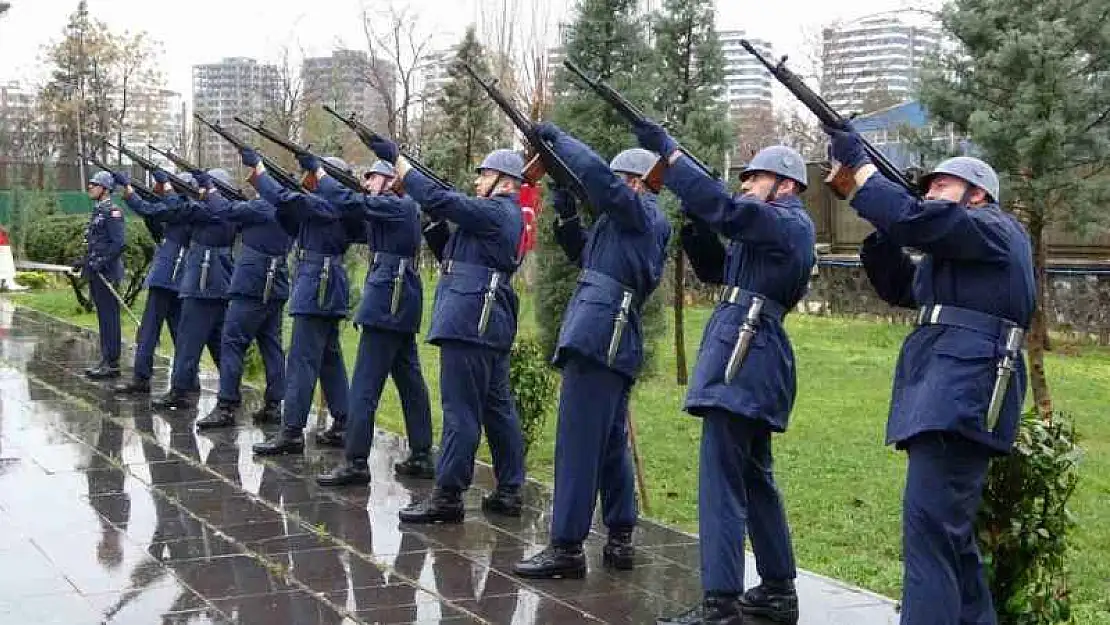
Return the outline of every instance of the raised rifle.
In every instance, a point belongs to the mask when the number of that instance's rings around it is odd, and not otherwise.
[[[141,183],[133,180],[130,183],[131,188],[144,200],[148,202],[158,202],[165,198],[163,198]],[[102,162],[90,153],[85,155],[85,159],[95,167],[109,172],[113,171],[110,167]]]
[[[127,156],[130,160],[149,172],[163,171],[168,177],[170,183],[178,193],[182,193],[190,198],[196,200],[201,198],[200,193],[197,188],[189,184],[175,174],[171,172],[122,145],[116,146],[106,140],[103,142],[108,146]]]
[[[323,109],[350,128],[369,149],[372,142],[382,141],[383,137],[374,131],[368,126],[357,119],[354,112],[345,117],[325,103]],[[454,190],[454,186],[447,181],[442,179],[429,168],[414,157],[404,151],[400,151],[411,166],[443,189],[448,190]],[[396,178],[395,184],[400,191],[400,178]]]
[[[262,123],[252,124],[235,115],[234,120],[297,156],[311,156],[316,157],[324,171],[338,182],[353,191],[360,193],[365,191],[355,176],[333,165],[327,161],[309,151],[308,147],[299,145],[267,128]]]
[[[193,172],[204,172],[202,168],[194,164],[170,150],[161,150],[152,145],[148,144],[149,148],[156,153],[161,155],[172,163],[181,170]],[[213,177],[212,182],[224,197],[236,201],[244,201],[248,198],[239,189]]]
[[[258,152],[262,162],[269,174],[280,184],[288,190],[304,193],[308,192],[295,177],[263,154]],[[207,121],[201,114],[194,113],[194,118],[222,138],[234,146],[237,150],[254,149],[218,123]]]
[[[513,105],[509,98],[495,86],[496,80],[488,82],[482,79],[468,64],[463,63],[464,69],[485,91],[524,136],[531,148],[532,154],[524,168],[523,177],[528,183],[537,184],[546,172],[560,186],[568,190],[583,206],[590,203],[586,188],[578,177],[554,151],[549,144],[540,137],[535,124]]]
[[[801,78],[784,65],[788,56],[783,56],[778,63],[774,64],[762,55],[746,40],[741,39],[741,45],[767,68],[771,74],[826,126],[848,132],[852,131],[849,120],[839,114],[822,98],[808,87]],[[873,164],[885,177],[903,187],[916,197],[920,197],[920,189],[911,182],[907,176],[885,157],[879,150],[863,139],[863,146]],[[825,181],[840,199],[846,199],[855,187],[854,172],[838,166],[832,169]]]
[[[587,76],[582,69],[568,59],[564,59],[564,66],[577,76],[606,102],[633,127],[648,121],[647,117],[621,94],[606,83],[598,79],[593,79]],[[667,164],[666,160],[669,155],[662,155],[645,177],[645,182],[652,191],[658,193],[663,186],[662,179]],[[677,148],[696,166],[711,178],[719,178],[718,173],[703,163],[684,148]]]

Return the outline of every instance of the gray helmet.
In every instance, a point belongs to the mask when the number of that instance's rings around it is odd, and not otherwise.
[[[223,183],[228,186],[233,186],[232,179],[229,173],[225,170],[221,168],[213,168],[206,172],[210,177]]]
[[[176,175],[183,181],[191,185],[195,185],[196,181],[192,174],[188,172],[181,172]]]
[[[498,149],[491,152],[487,155],[476,169],[479,173],[484,170],[493,170],[518,180],[523,180],[523,171],[524,163],[523,159],[517,152],[507,149]]]
[[[800,184],[804,190],[808,185],[806,165],[801,155],[791,148],[781,145],[765,147],[757,153],[748,164],[740,176],[741,181],[754,172],[768,172],[794,181]]]
[[[88,182],[92,184],[98,185],[109,191],[112,191],[115,185],[114,178],[110,172],[102,170],[92,175]]]
[[[926,191],[932,180],[936,175],[945,174],[959,178],[986,191],[993,202],[998,203],[1000,187],[998,175],[992,167],[982,160],[973,157],[959,156],[944,160],[940,163],[928,174],[921,178],[921,188]]]
[[[378,174],[390,178],[396,177],[396,171],[392,165],[382,160],[378,160],[366,171],[365,176],[368,177],[373,174]]]
[[[631,148],[623,151],[616,155],[611,161],[609,166],[612,171],[622,173],[631,174],[642,178],[648,173],[659,159],[657,154],[641,148]]]
[[[333,156],[327,156],[322,159],[331,165],[348,173],[351,173],[351,167],[343,160],[337,157]]]

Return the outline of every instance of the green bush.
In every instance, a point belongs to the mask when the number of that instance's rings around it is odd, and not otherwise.
[[[1065,567],[1069,534],[1076,524],[1067,504],[1077,485],[1081,453],[1071,418],[1057,413],[1049,424],[1042,421],[1034,409],[1023,415],[1018,437],[1012,454],[992,462],[984,492],[984,501],[977,520],[979,544],[987,565],[988,578],[1001,625],[1046,625],[1070,621],[1070,601]]]
[[[554,402],[557,388],[557,375],[549,363],[542,343],[532,338],[523,339],[519,337],[512,347],[510,359],[510,384],[518,413],[523,434],[526,456],[532,445],[543,431],[547,416]]]
[[[253,382],[264,382],[264,364],[256,342],[252,341],[249,345],[244,356],[243,367],[243,373],[244,379]]]
[[[87,251],[84,236],[88,220],[88,215],[48,215],[29,227],[26,240],[26,257],[33,261],[63,265],[70,265],[84,257]],[[125,275],[121,294],[128,303],[132,305],[142,289],[142,283],[154,253],[154,242],[140,220],[133,219],[128,222],[123,257]],[[70,277],[69,281],[80,304],[87,311],[92,311],[92,304],[84,290],[85,281]]]
[[[33,289],[38,290],[46,288],[51,282],[50,275],[42,272],[18,272],[16,278],[16,282],[21,285]]]

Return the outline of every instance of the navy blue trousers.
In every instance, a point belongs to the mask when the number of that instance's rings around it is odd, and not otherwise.
[[[744,591],[744,536],[750,536],[759,575],[763,580],[788,580],[796,578],[796,567],[784,506],[774,478],[770,427],[763,421],[724,411],[713,411],[703,416],[699,474],[699,524],[702,585],[705,593],[738,594]]]
[[[283,417],[283,426],[289,434],[300,436],[307,423],[316,384],[319,379],[329,412],[337,423],[345,422],[349,403],[348,382],[339,339],[339,325],[342,318],[301,315],[294,316],[286,367],[286,384]]]
[[[171,388],[183,391],[195,390],[198,384],[201,355],[206,345],[213,360],[218,366],[220,362],[220,340],[227,301],[219,299],[183,298],[181,306],[181,317],[178,324],[178,338],[175,349],[171,379]]]
[[[414,452],[429,452],[432,445],[432,427],[429,394],[419,363],[415,334],[364,328],[361,333],[358,353],[351,383],[350,405],[346,436],[346,458],[353,462],[365,462],[372,444],[376,411],[387,376],[392,376],[401,401],[410,450]]]
[[[285,357],[282,345],[282,325],[285,300],[273,300],[263,304],[260,298],[232,298],[228,305],[222,332],[219,369],[220,375],[218,400],[235,403],[241,402],[240,389],[246,352],[251,342],[256,340],[264,366],[266,379],[265,401],[269,403],[281,402],[285,390]]]
[[[990,456],[988,449],[957,434],[936,432],[919,435],[906,443],[909,461],[903,503],[903,544],[904,574],[901,625],[995,625],[997,619],[975,537],[974,522],[980,504]]]
[[[631,529],[636,525],[637,513],[633,464],[628,444],[628,399],[632,384],[628,378],[590,360],[571,355],[563,366],[555,452],[555,482],[551,531],[553,544],[580,545],[588,535],[597,499],[600,492],[604,524],[611,530]]]
[[[97,314],[101,357],[102,361],[118,367],[121,349],[120,304],[104,281],[103,274],[92,273],[89,282],[89,289]],[[118,288],[117,282],[113,287]]]
[[[152,286],[148,292],[142,319],[136,333],[136,349],[134,358],[133,375],[135,379],[148,380],[152,377],[155,354],[161,337],[163,324],[168,326],[171,338],[176,348],[177,340],[177,325],[180,317],[181,303],[177,292]]]
[[[447,490],[460,491],[468,489],[473,479],[474,463],[482,429],[486,432],[498,487],[508,489],[519,488],[524,478],[523,453],[523,438],[509,386],[509,352],[456,341],[444,341],[440,347],[440,377],[443,417],[443,426],[437,470],[437,487]]]

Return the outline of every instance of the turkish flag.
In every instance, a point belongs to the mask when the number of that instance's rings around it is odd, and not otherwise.
[[[537,237],[537,220],[542,207],[542,195],[540,186],[525,182],[521,186],[519,198],[524,224],[524,230],[518,250],[518,259],[523,260],[525,254],[533,250],[535,246]]]

